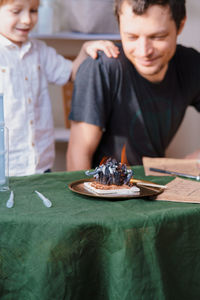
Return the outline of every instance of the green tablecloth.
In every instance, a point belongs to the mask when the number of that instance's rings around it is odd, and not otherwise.
[[[200,299],[200,204],[193,204],[157,201],[142,199],[135,199],[120,201],[110,201],[94,198],[89,198],[73,193],[66,185],[71,182],[85,177],[84,172],[72,172],[70,173],[54,173],[10,179],[10,186],[15,194],[15,206],[11,209],[6,208],[6,203],[9,193],[5,192],[0,192],[0,299],[29,300],[59,300],[63,299],[84,300],[157,300]],[[47,209],[34,192],[36,189],[52,200],[53,207]],[[145,180],[153,180],[162,185],[172,180],[168,177],[149,177]],[[135,167],[135,178],[144,179],[143,167]]]

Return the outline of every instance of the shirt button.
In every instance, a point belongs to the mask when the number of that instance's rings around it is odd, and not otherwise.
[[[25,80],[28,81],[28,77],[25,77]]]
[[[36,146],[35,145],[34,141],[33,143],[32,141],[32,147]]]
[[[29,97],[28,99],[28,103],[31,104],[32,101]]]
[[[31,119],[30,124],[33,125],[33,120],[32,121]]]

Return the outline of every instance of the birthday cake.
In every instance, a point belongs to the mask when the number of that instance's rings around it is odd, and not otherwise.
[[[126,165],[118,162],[117,163],[116,159],[108,158],[105,163],[100,165],[101,166],[96,167],[94,171],[85,171],[87,176],[93,175],[94,180],[92,181],[84,182],[84,187],[91,192],[102,195],[105,194],[129,195],[132,194],[139,194],[140,189],[131,183],[130,181],[133,176],[133,172],[130,168],[129,170]]]

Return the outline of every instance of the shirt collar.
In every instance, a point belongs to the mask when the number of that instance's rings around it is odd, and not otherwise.
[[[32,45],[31,39],[30,41],[29,39],[24,43],[23,43],[21,47],[17,46],[16,44],[12,42],[4,36],[0,34],[0,46],[2,46],[12,49],[19,49],[22,56],[24,56],[30,49]]]

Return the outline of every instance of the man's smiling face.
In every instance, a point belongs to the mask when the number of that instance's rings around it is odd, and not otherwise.
[[[156,5],[149,6],[145,13],[140,15],[133,14],[131,5],[125,0],[122,5],[121,12],[119,16],[120,32],[124,51],[126,56],[132,63],[140,74],[140,75],[152,82],[157,82],[162,81],[166,73],[170,59],[172,58],[175,52],[176,48],[177,37],[183,27],[185,21],[184,19],[178,32],[174,19],[172,19],[170,10],[168,5],[164,6]]]

